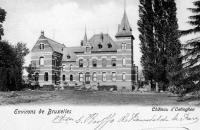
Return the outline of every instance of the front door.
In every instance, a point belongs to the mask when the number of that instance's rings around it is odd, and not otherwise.
[[[90,84],[90,73],[88,72],[86,72],[85,77],[85,82],[86,84]]]

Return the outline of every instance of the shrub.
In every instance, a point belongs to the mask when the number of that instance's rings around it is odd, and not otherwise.
[[[112,88],[114,92],[115,91],[117,90],[117,86],[115,85],[100,85],[102,86],[98,85],[97,87],[99,91],[101,91],[105,90],[110,91]]]

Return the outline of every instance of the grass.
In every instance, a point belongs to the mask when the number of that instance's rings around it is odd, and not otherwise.
[[[178,102],[177,99],[178,97],[169,96],[169,94],[165,93],[142,93],[136,92],[138,93],[132,92],[116,92],[94,91],[76,91],[72,90],[54,91],[42,91],[36,90],[34,91],[27,91],[5,92],[0,92],[0,104],[2,105],[23,104],[35,104],[39,105],[46,104],[61,104],[82,105],[138,105],[142,106],[163,105],[189,105],[190,101]]]

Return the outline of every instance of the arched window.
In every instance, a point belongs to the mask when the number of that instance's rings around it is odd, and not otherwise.
[[[63,74],[62,79],[64,82],[66,78],[65,79],[65,75],[64,76]]]
[[[116,81],[116,72],[112,72],[112,81]]]
[[[93,74],[93,81],[97,81],[97,75],[95,71]]]
[[[116,58],[112,58],[111,63],[114,68],[116,65]]]
[[[122,60],[122,65],[125,66],[126,64],[126,59],[124,57]]]
[[[44,57],[40,57],[39,61],[39,65],[44,65]]]
[[[82,69],[83,65],[83,59],[79,59],[79,67],[81,67]]]
[[[95,59],[93,59],[92,62],[93,67],[97,67],[97,60]]]
[[[83,73],[79,73],[79,81],[81,81],[82,83],[83,79]]]
[[[125,81],[126,80],[126,76],[124,72],[122,75],[122,80]]]
[[[48,72],[45,72],[44,77],[44,81],[48,81]]]
[[[73,81],[73,75],[70,75],[70,81]]]

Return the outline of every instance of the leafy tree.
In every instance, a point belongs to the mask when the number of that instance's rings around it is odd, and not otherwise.
[[[141,59],[141,63],[143,67],[143,72],[146,80],[150,80],[151,82],[151,87],[153,84],[154,75],[155,59],[155,53],[157,53],[157,50],[155,45],[154,36],[154,15],[152,5],[152,0],[140,0],[139,10],[139,14],[140,20],[139,18],[138,24],[139,28],[138,29],[140,32],[139,38],[141,42],[140,44],[140,48],[143,55],[142,55]]]
[[[33,76],[33,75],[35,71],[33,66],[31,65],[33,64],[29,64],[28,68],[27,66],[28,78],[31,82],[32,81],[34,77]]]
[[[1,74],[0,79],[0,89],[1,91],[14,90],[16,89],[16,79],[15,74],[18,68],[17,67],[15,64],[16,59],[16,55],[14,50],[11,45],[7,44],[9,43],[5,41],[0,41],[0,76]]]
[[[140,34],[141,47],[142,55],[141,61],[144,71],[145,78],[149,80],[153,80],[157,83],[159,83],[159,86],[164,90],[166,89],[167,85],[171,84],[175,84],[178,78],[177,73],[181,68],[180,50],[181,45],[179,41],[178,28],[177,20],[176,15],[176,5],[174,0],[140,0],[139,12],[140,18],[138,22]]]
[[[4,32],[2,24],[5,20],[6,15],[6,11],[0,7],[0,41],[2,39],[2,35],[4,35],[4,33],[3,30]]]
[[[199,83],[200,77],[200,66],[199,62],[200,56],[200,39],[198,38],[197,38],[189,40],[184,46],[184,49],[183,49],[185,53],[183,57],[184,61],[185,59],[184,66],[184,70],[182,71],[184,76],[184,78],[182,81],[183,89],[186,91],[183,91],[183,94],[189,92],[194,91],[198,91],[200,88],[200,81]],[[200,31],[200,0],[195,0],[197,1],[193,2],[194,6],[194,8],[189,8],[190,11],[192,11],[193,15],[189,17],[189,19],[188,23],[193,26],[192,27],[192,28],[187,30],[181,31],[181,34],[184,35],[188,35],[194,33],[199,33]]]

